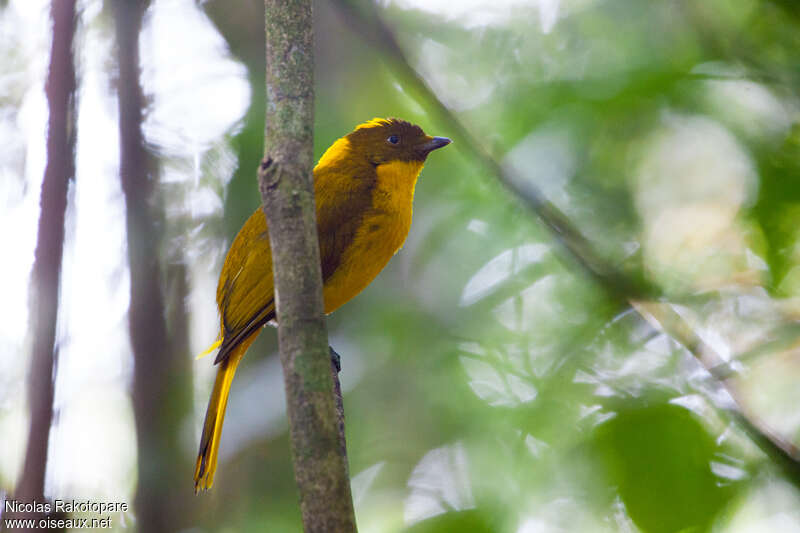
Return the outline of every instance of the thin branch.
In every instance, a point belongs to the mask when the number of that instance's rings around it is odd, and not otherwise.
[[[344,442],[339,430],[341,422],[337,412],[323,308],[321,271],[313,189],[313,37],[311,0],[265,0],[266,80],[267,95],[264,158],[259,169],[259,186],[268,227],[273,265],[279,346],[284,375],[295,476],[298,486],[305,532],[348,532],[356,530]]]
[[[550,231],[558,244],[563,258],[577,265],[608,292],[609,296],[623,309],[632,306],[636,309],[634,303],[650,299],[659,295],[659,291],[645,280],[635,279],[611,265],[597,253],[592,245],[558,208],[548,201],[531,180],[524,180],[511,169],[498,163],[469,130],[438,97],[419,73],[413,68],[390,28],[384,23],[373,2],[359,2],[356,8],[351,0],[330,0],[349,26],[366,41],[387,54],[400,75],[433,112],[453,128],[452,136],[473,155],[515,196],[522,200]],[[777,461],[792,480],[800,480],[800,457],[796,449],[747,416],[740,405],[734,415],[739,423],[767,455]],[[692,330],[681,317],[676,315],[675,324],[683,324],[672,332],[664,331],[680,342],[703,363],[701,346]]]
[[[652,325],[661,330],[686,348],[709,372],[712,376],[724,386],[736,405],[736,409],[729,409],[728,412],[767,456],[781,466],[784,471],[793,474],[788,477],[796,484],[800,484],[800,449],[779,437],[756,418],[748,414],[744,409],[735,387],[726,376],[722,377],[714,372],[722,365],[724,360],[715,349],[701,338],[682,316],[678,314],[669,304],[660,302],[632,302],[633,307]]]
[[[708,370],[717,380],[726,380],[735,376],[745,364],[752,363],[762,355],[790,350],[797,347],[800,340],[800,324],[794,322],[778,325],[763,335],[766,340],[751,347],[726,361],[715,365]]]

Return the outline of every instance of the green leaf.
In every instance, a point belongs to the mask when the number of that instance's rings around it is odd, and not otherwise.
[[[607,471],[609,482],[614,485],[631,519],[644,531],[650,533],[670,533],[682,531],[707,531],[717,515],[732,495],[733,487],[729,480],[719,478],[712,472],[711,463],[715,460],[716,446],[714,439],[691,411],[668,403],[624,411],[598,428],[596,436],[601,459]]]

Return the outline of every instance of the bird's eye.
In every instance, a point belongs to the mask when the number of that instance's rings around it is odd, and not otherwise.
[[[398,135],[392,135],[387,138],[387,142],[388,142],[391,144],[395,145],[399,143],[400,139]]]

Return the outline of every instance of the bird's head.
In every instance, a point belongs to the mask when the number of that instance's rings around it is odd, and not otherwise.
[[[433,137],[428,135],[418,126],[397,118],[377,118],[357,126],[355,130],[346,136],[352,151],[366,157],[371,164],[375,166],[396,161],[411,161],[424,162],[429,153],[434,150],[450,144],[451,140],[444,137]]]

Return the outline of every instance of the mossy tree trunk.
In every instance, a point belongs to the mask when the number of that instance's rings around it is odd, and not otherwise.
[[[323,309],[321,272],[313,192],[313,37],[311,0],[265,0],[266,66],[266,89],[267,94],[264,159],[259,170],[259,186],[269,229],[274,271],[279,345],[284,373],[292,450],[305,532],[355,532],[355,521],[344,444],[337,414]]]

